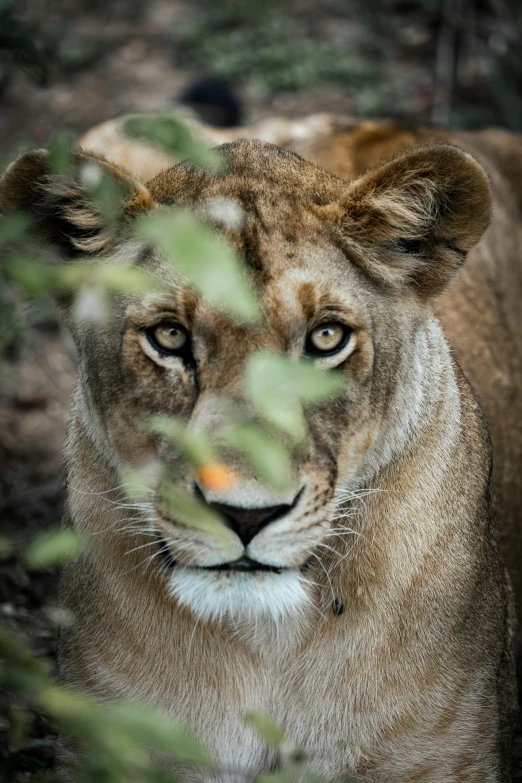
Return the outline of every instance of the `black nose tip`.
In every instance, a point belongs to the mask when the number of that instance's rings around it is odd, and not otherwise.
[[[245,546],[252,540],[263,527],[288,513],[294,505],[280,505],[271,507],[255,508],[246,508],[236,507],[224,504],[215,503],[211,506],[226,516],[230,526],[239,537]]]

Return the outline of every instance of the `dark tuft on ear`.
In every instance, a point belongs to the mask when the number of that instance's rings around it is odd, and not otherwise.
[[[155,203],[146,188],[135,180],[124,170],[100,157],[82,150],[77,150],[67,171],[58,173],[52,170],[49,153],[44,149],[29,151],[9,166],[0,182],[0,212],[7,213],[14,211],[22,213],[29,217],[33,234],[38,238],[52,245],[65,255],[72,257],[81,254],[92,254],[110,251],[119,237],[123,225],[135,213],[150,207]],[[108,222],[101,200],[95,198],[95,187],[89,183],[89,175],[107,181],[118,205],[116,218]]]
[[[491,196],[489,182],[485,171],[471,155],[455,147],[441,144],[413,149],[363,175],[351,185],[341,204],[342,216],[338,224],[338,238],[350,256],[373,278],[398,288],[406,286],[414,287],[421,296],[430,297],[440,293],[463,263],[469,251],[480,239],[490,220]]]

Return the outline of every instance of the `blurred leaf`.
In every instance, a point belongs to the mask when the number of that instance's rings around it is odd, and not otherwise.
[[[150,214],[138,221],[138,235],[159,247],[178,272],[199,289],[202,295],[215,305],[240,321],[247,322],[255,321],[260,315],[259,307],[246,273],[241,261],[232,247],[192,213],[185,211],[168,210]]]
[[[169,512],[176,523],[204,533],[214,539],[214,544],[216,548],[230,537],[230,528],[226,525],[222,516],[208,506],[185,493],[179,487],[168,482],[164,481],[160,488],[159,493],[161,500],[168,506]]]
[[[30,220],[24,214],[11,212],[8,216],[0,216],[0,243],[10,244],[19,242],[25,239],[30,226]]]
[[[110,724],[107,708],[103,708],[86,695],[76,692],[71,689],[57,685],[49,685],[42,689],[39,699],[46,710],[64,726],[75,733],[79,733],[86,738],[92,737],[105,730]]]
[[[23,709],[16,705],[13,705],[10,712],[10,733],[9,737],[11,750],[23,745],[30,731],[32,720],[30,715],[27,710]]]
[[[128,498],[134,500],[148,499],[149,493],[156,486],[162,470],[161,464],[157,461],[153,459],[137,468],[123,468],[122,485]]]
[[[49,152],[49,170],[55,174],[66,174],[72,170],[74,160],[73,149],[75,138],[70,132],[62,131],[51,138],[48,146]]]
[[[111,708],[109,717],[132,739],[137,743],[143,743],[148,747],[171,754],[181,761],[199,764],[208,764],[208,757],[202,748],[187,732],[181,725],[143,704],[122,704]]]
[[[110,315],[109,298],[101,286],[90,284],[85,284],[80,287],[74,300],[73,310],[75,321],[89,323],[97,326],[101,326],[107,323]]]
[[[16,690],[27,690],[34,691],[36,687],[48,677],[51,670],[50,661],[36,656],[18,636],[0,625],[0,658],[5,663],[0,670],[0,682],[4,685]]]
[[[265,715],[254,712],[247,712],[245,715],[245,721],[252,726],[261,738],[270,746],[279,747],[284,739],[284,733],[281,727],[277,725],[274,721]]]
[[[25,255],[19,256],[17,252],[13,252],[5,260],[5,268],[11,281],[15,281],[28,295],[37,296],[48,290],[52,290],[56,287],[55,280],[55,271],[44,264],[40,260],[30,259]]]
[[[296,775],[296,771],[291,768],[283,768],[283,769],[268,773],[261,773],[256,779],[257,783],[301,783],[302,779],[302,774]],[[299,773],[303,773],[300,769]]]
[[[302,406],[319,403],[341,392],[345,386],[346,380],[340,375],[317,368],[310,360],[293,361],[281,354],[265,352],[259,352],[252,355],[248,361],[245,374],[245,388],[248,396],[258,412],[264,419],[287,432],[299,442],[306,436],[306,424]]]
[[[87,190],[89,200],[95,205],[97,213],[102,217],[103,226],[113,229],[123,223],[125,219],[125,212],[124,208],[125,200],[132,186],[123,180],[113,178],[97,163],[93,161],[82,161],[80,168],[80,175],[82,183]]]
[[[292,474],[292,465],[290,456],[287,449],[265,430],[254,422],[232,422],[219,433],[218,437],[234,450],[241,454],[245,460],[251,467],[257,477],[275,490],[284,490],[290,485]]]
[[[169,754],[183,762],[204,765],[208,760],[202,748],[180,725],[143,704],[125,703],[109,706],[99,704],[87,697],[62,686],[45,686],[40,693],[39,701],[65,731],[79,737],[88,744],[85,750],[87,765],[97,764],[101,773],[105,769],[111,773],[110,780],[119,780],[122,774],[126,780],[129,773],[132,779],[145,780],[156,780],[156,770],[149,759],[147,751],[152,749]],[[92,773],[85,778],[90,781],[94,779]]]
[[[195,430],[188,427],[174,418],[160,415],[155,415],[149,418],[149,430],[171,441],[190,462],[197,467],[218,462],[215,449],[211,442],[209,434],[201,430]]]
[[[25,554],[27,564],[32,568],[45,568],[54,566],[59,564],[78,555],[83,550],[83,542],[79,535],[71,529],[60,529],[47,531],[36,538],[28,547]]]
[[[148,292],[157,291],[162,289],[161,283],[145,270],[137,267],[121,263],[112,263],[105,259],[104,262],[98,265],[96,271],[96,281],[107,291],[116,293],[121,292],[133,294],[142,294]]]
[[[54,272],[54,280],[51,279],[50,284],[63,290],[77,290],[83,285],[93,286],[109,293],[114,294],[122,293],[139,294],[161,290],[161,283],[144,269],[133,266],[129,264],[104,258],[101,262],[83,261],[60,265]]]
[[[146,140],[159,147],[168,153],[181,158],[186,158],[206,168],[214,169],[218,167],[220,163],[219,155],[195,137],[186,123],[171,114],[146,114],[128,117],[124,124],[124,131],[131,137]]]
[[[223,473],[222,479],[226,479],[227,465],[227,454],[230,450],[242,456],[260,480],[277,490],[282,490],[288,487],[292,474],[291,460],[287,449],[268,432],[256,423],[241,419],[238,420],[236,411],[224,409],[223,423],[210,432],[202,430],[194,430],[180,422],[168,417],[155,415],[150,420],[151,431],[169,439],[190,462],[199,469],[200,478],[204,482],[205,470],[216,470],[220,468]]]

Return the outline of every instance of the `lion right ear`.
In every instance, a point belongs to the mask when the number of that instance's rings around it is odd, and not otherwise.
[[[76,151],[66,172],[53,172],[49,151],[41,149],[27,152],[9,166],[0,182],[0,211],[5,214],[12,212],[24,213],[30,220],[32,233],[38,238],[52,245],[65,255],[71,257],[110,251],[126,223],[137,213],[152,207],[155,203],[145,186],[135,180],[123,169],[98,156],[82,150]],[[93,183],[99,182],[106,177],[112,184],[118,200],[117,219],[108,222],[101,204],[93,197]]]
[[[410,149],[393,159],[377,166],[349,185],[337,210],[340,240],[352,258],[374,279],[391,285],[397,290],[412,289],[423,299],[437,296],[460,268],[470,250],[480,239],[489,224],[491,208],[491,193],[488,178],[482,166],[467,152],[446,144],[435,144],[430,146]]]

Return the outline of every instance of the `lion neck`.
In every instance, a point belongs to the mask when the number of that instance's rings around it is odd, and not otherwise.
[[[490,504],[489,491],[490,445],[481,411],[470,387],[453,359],[439,323],[434,317],[420,330],[412,344],[412,355],[405,357],[405,365],[410,367],[410,379],[399,385],[391,412],[364,467],[364,480],[347,487],[340,497],[344,500],[336,514],[338,527],[353,531],[341,540],[339,559],[330,553],[325,559],[331,596],[337,596],[355,624],[371,613],[373,629],[380,616],[384,628],[397,616],[405,599],[415,601],[412,587],[417,581],[431,578],[441,601],[452,601],[448,586],[455,583],[449,576],[454,567],[463,574],[472,557],[469,543],[478,534],[489,540]],[[438,573],[425,574],[429,562],[437,562]]]

